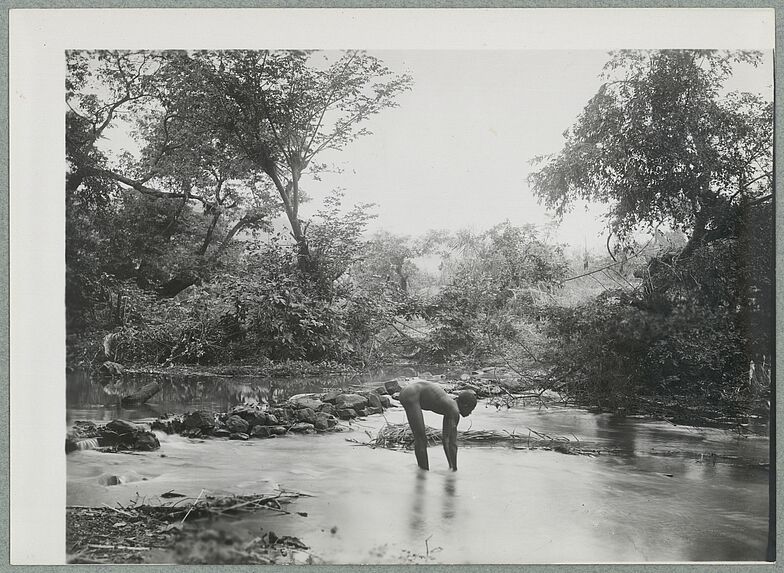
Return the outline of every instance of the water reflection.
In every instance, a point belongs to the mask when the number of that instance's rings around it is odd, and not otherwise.
[[[425,530],[426,497],[425,492],[426,483],[428,476],[427,471],[418,468],[415,472],[414,487],[413,494],[411,497],[412,502],[411,506],[409,526],[412,539],[419,539]]]
[[[455,517],[456,479],[456,475],[454,472],[450,472],[444,479],[444,494],[442,498],[443,502],[442,517],[445,520],[450,520]]]
[[[418,373],[407,366],[377,369],[366,373],[312,377],[267,378],[255,376],[216,376],[126,373],[121,379],[111,380],[93,378],[85,371],[68,372],[66,380],[66,402],[69,424],[79,418],[72,415],[77,412],[83,419],[106,420],[116,417],[123,417],[131,420],[159,416],[165,413],[180,413],[187,410],[200,409],[224,411],[237,404],[245,402],[265,403],[282,401],[295,394],[321,391],[332,388],[336,389],[378,383],[399,376],[413,376]],[[120,406],[121,397],[131,393],[152,381],[158,382],[162,389],[143,408],[125,409]],[[429,372],[438,373],[438,369],[429,368]]]

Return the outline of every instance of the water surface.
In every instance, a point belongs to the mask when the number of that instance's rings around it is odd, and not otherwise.
[[[161,493],[172,490],[196,497],[203,490],[215,494],[272,492],[280,488],[306,492],[291,509],[307,513],[307,517],[262,511],[217,525],[258,536],[262,529],[300,537],[324,561],[334,563],[525,563],[764,560],[767,537],[768,490],[768,438],[592,413],[574,409],[529,407],[497,410],[481,401],[473,415],[460,421],[459,429],[494,429],[527,436],[528,428],[554,436],[567,436],[615,451],[614,455],[576,456],[518,446],[465,446],[458,451],[459,472],[450,472],[441,447],[429,448],[431,472],[418,470],[412,452],[373,449],[348,440],[364,442],[386,422],[403,423],[406,419],[401,407],[346,425],[345,432],[242,442],[212,439],[201,441],[160,434],[161,450],[142,454],[108,454],[92,451],[75,452],[67,457],[67,504],[76,505],[124,504],[135,498],[154,502]],[[99,403],[101,389],[75,390],[73,380],[69,390],[69,419],[105,420],[118,415],[143,421],[152,412],[183,410],[182,392],[169,389],[149,409],[118,412],[115,406]],[[224,409],[239,396],[285,395],[286,381],[220,379],[213,387],[207,379],[194,382],[187,404]],[[107,475],[121,476],[126,483],[112,486],[100,485]],[[426,413],[427,425],[440,428],[440,417]],[[290,386],[302,392],[309,384],[300,380]],[[325,385],[311,380],[312,388]]]

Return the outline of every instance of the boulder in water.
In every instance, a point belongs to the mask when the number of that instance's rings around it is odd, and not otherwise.
[[[303,408],[297,412],[297,417],[300,422],[305,422],[310,424],[314,424],[316,420],[316,414],[314,410],[310,408]]]
[[[184,426],[189,429],[195,429],[195,428],[211,430],[215,425],[215,417],[211,412],[200,410],[187,414],[183,421]]]
[[[358,408],[364,408],[368,403],[368,399],[362,395],[356,394],[341,394],[336,398],[335,405],[338,409],[345,408],[357,409]]]
[[[275,426],[271,426],[269,427],[270,431],[273,435],[281,435],[285,434],[288,430],[283,426],[277,425]]]
[[[241,432],[235,432],[230,434],[229,439],[232,440],[248,440],[249,438],[248,434]]]
[[[288,401],[296,407],[299,408],[309,408],[313,410],[317,410],[322,407],[323,402],[314,395],[310,394],[306,395],[301,395],[293,397]]]
[[[345,420],[349,420],[357,417],[357,413],[354,409],[348,408],[341,408],[343,409],[338,409],[336,413],[338,418]]]
[[[379,394],[372,392],[362,394],[367,398],[369,406],[376,408],[380,408],[382,406]]]
[[[334,427],[337,423],[336,419],[332,416],[322,412],[316,413],[314,424],[316,430],[325,431],[332,427]]]
[[[387,393],[392,395],[401,391],[402,388],[399,382],[395,379],[393,379],[384,383],[384,388],[386,389]]]
[[[298,422],[291,426],[290,431],[300,433],[311,433],[315,430],[315,426],[312,424],[304,422]]]
[[[226,422],[226,428],[229,432],[234,433],[246,433],[249,429],[249,423],[244,419],[238,415],[231,415]]]
[[[266,438],[271,437],[274,435],[270,426],[257,425],[252,428],[251,436],[261,438]]]

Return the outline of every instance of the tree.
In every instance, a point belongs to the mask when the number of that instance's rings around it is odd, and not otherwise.
[[[488,357],[499,358],[522,352],[531,357],[525,342],[538,313],[541,295],[562,281],[568,268],[561,246],[549,244],[540,239],[535,228],[530,225],[516,227],[506,222],[478,235],[465,231],[457,233],[453,239],[452,251],[460,256],[450,255],[449,281],[440,291],[437,297],[426,306],[424,313],[432,328],[429,341],[431,354],[439,360],[462,355],[472,362]]]
[[[738,215],[744,210],[772,199],[772,168],[773,104],[749,93],[724,93],[722,88],[736,63],[759,64],[760,53],[697,50],[625,51],[614,53],[605,68],[604,83],[587,105],[573,127],[565,132],[565,145],[558,155],[538,159],[540,169],[529,177],[535,192],[561,216],[577,198],[611,204],[610,231],[624,238],[640,228],[655,228],[662,224],[688,233],[689,239],[682,255],[689,255],[697,246],[735,234]]]
[[[385,231],[380,231],[374,234],[368,243],[367,253],[362,262],[360,272],[368,278],[393,283],[402,295],[407,295],[412,285],[412,280],[417,279],[420,284],[424,274],[417,266],[415,259],[436,253],[440,246],[448,241],[448,232],[432,230],[423,235],[414,237],[398,235]]]
[[[92,232],[104,236],[105,242],[119,250],[109,258],[125,259],[124,268],[134,267],[138,282],[147,284],[154,280],[161,295],[171,296],[209,274],[216,267],[236,236],[244,230],[266,229],[277,206],[248,163],[216,138],[203,137],[189,118],[173,105],[171,94],[186,87],[175,85],[173,77],[182,77],[184,71],[174,72],[179,57],[173,52],[94,52],[72,51],[67,54],[68,72],[66,79],[66,152],[68,163],[66,178],[66,200],[69,216],[76,216],[77,205],[83,211],[91,206],[110,206],[115,211],[112,224],[95,220],[96,228]],[[138,147],[138,153],[124,152],[119,157],[107,156],[102,139],[118,126],[131,133],[132,146]],[[116,265],[108,264],[105,271],[116,275]],[[194,207],[201,207],[203,217],[194,214]],[[129,198],[128,193],[138,195],[138,200]]]
[[[312,262],[305,226],[298,213],[304,195],[300,184],[303,174],[309,172],[316,175],[325,167],[314,162],[318,155],[327,150],[342,150],[350,143],[369,132],[361,123],[386,108],[396,106],[395,97],[410,86],[410,78],[405,75],[396,76],[376,58],[363,52],[351,51],[340,55],[332,62],[328,56],[317,57],[318,53],[298,51],[228,51],[180,54],[176,68],[188,71],[183,77],[173,76],[188,86],[188,91],[172,91],[173,106],[192,119],[202,137],[214,137],[228,146],[260,172],[266,175],[280,199],[298,249],[301,269],[307,270]]]
[[[755,401],[764,403],[765,385],[749,383],[752,363],[767,365],[772,351],[772,185],[773,103],[748,93],[728,93],[724,86],[736,64],[759,65],[759,53],[694,50],[648,52],[626,51],[613,54],[605,69],[605,81],[566,134],[564,148],[554,156],[539,159],[539,170],[531,175],[532,188],[547,205],[562,215],[577,198],[609,204],[608,228],[621,242],[632,243],[635,230],[655,231],[654,247],[660,248],[635,275],[643,279],[641,288],[606,292],[577,306],[552,306],[546,314],[555,344],[553,378],[574,393],[610,406],[639,407],[641,396],[677,398],[674,403],[747,411]],[[661,230],[685,234],[685,240],[660,244]]]

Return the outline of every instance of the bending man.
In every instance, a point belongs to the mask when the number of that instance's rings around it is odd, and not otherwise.
[[[427,437],[423,414],[423,409],[443,415],[443,427],[442,440],[445,453],[451,470],[457,471],[457,427],[460,416],[468,417],[477,404],[476,394],[469,390],[463,391],[455,398],[450,397],[439,384],[422,381],[411,383],[401,390],[399,399],[405,410],[415,441],[415,453],[417,461],[419,467],[425,470],[429,469],[427,450]]]

